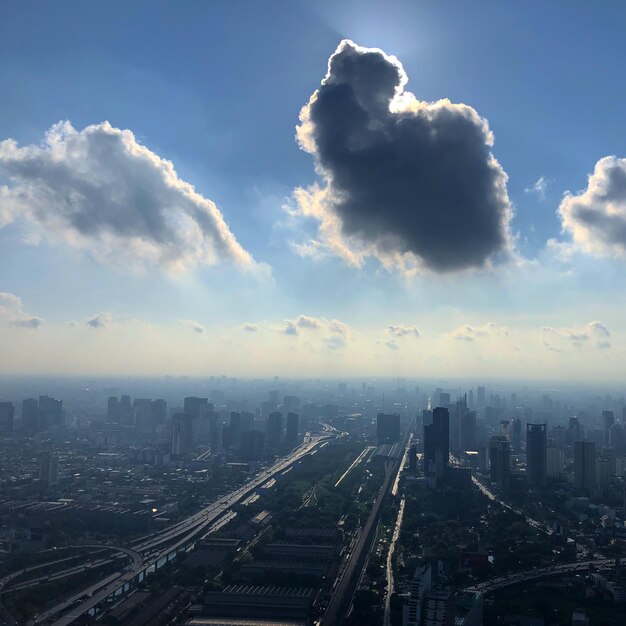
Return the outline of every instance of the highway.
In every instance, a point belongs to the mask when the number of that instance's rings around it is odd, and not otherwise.
[[[467,588],[466,591],[476,592],[480,591],[487,594],[509,586],[530,582],[544,578],[586,571],[592,566],[598,569],[609,569],[613,567],[615,563],[615,559],[600,558],[583,561],[578,561],[547,567],[534,569],[507,575],[494,578]]]
[[[406,500],[403,496],[401,500],[392,537],[387,555],[386,564],[386,571],[387,585],[384,612],[384,626],[390,626],[391,620],[391,597],[394,591],[393,564],[393,555],[395,551],[396,544],[399,538],[405,509]]]
[[[331,435],[311,436],[288,456],[278,460],[271,467],[264,470],[244,485],[179,523],[147,538],[141,542],[123,550],[139,555],[139,560],[134,560],[131,570],[118,572],[90,586],[44,612],[29,622],[30,625],[52,622],[56,626],[66,626],[95,608],[114,594],[120,595],[144,572],[158,568],[168,560],[174,558],[178,550],[186,548],[208,531],[211,526],[233,506],[250,495],[256,489],[307,455],[315,452],[317,448],[328,443]],[[142,558],[141,554],[149,553],[148,558]],[[58,614],[64,614],[59,618],[53,621]]]
[[[322,626],[334,626],[342,623],[351,605],[361,572],[365,564],[375,538],[382,503],[389,490],[399,468],[399,461],[395,459],[389,459],[386,464],[384,480],[365,524],[358,536],[335,583],[332,595],[322,621]]]

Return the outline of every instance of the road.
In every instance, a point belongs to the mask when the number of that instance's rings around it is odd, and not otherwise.
[[[346,470],[335,484],[334,487],[338,487],[341,483],[357,465],[363,461],[374,449],[375,451],[375,446],[367,446],[357,457]]]
[[[350,607],[359,578],[374,541],[382,503],[399,468],[399,460],[391,459],[387,462],[384,480],[367,520],[351,551],[335,585],[331,598],[322,621],[322,626],[334,626],[342,623]]]
[[[571,573],[586,571],[592,566],[598,569],[603,569],[612,568],[615,563],[615,559],[600,558],[583,561],[579,561],[541,568],[537,568],[513,574],[497,577],[467,588],[466,591],[477,592],[490,593],[506,587],[554,576],[558,576]]]
[[[391,618],[391,597],[394,591],[393,564],[393,555],[395,551],[396,544],[400,535],[406,501],[404,497],[401,500],[395,525],[387,556],[386,567],[387,586],[385,602],[384,619],[384,626],[390,626]]]
[[[114,594],[122,594],[125,587],[129,586],[140,574],[150,568],[157,568],[180,549],[187,546],[209,529],[213,523],[233,506],[250,495],[256,489],[307,455],[315,452],[317,448],[328,443],[331,435],[312,436],[287,456],[277,461],[244,485],[184,520],[160,533],[151,536],[128,551],[139,554],[149,552],[151,556],[140,563],[134,563],[130,570],[112,575],[86,588],[41,614],[29,623],[30,625],[47,623],[60,613],[65,613],[62,617],[53,622],[54,626],[65,626],[94,609],[101,603]]]

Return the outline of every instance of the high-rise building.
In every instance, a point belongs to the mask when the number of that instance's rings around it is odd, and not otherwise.
[[[11,402],[0,402],[0,433],[5,434],[9,434],[13,432],[14,425],[15,405]]]
[[[528,484],[535,488],[540,488],[545,485],[546,479],[546,458],[547,436],[547,428],[546,424],[526,424],[526,457],[527,461],[526,476]]]
[[[61,426],[64,424],[63,401],[45,395],[39,397],[39,412],[40,424],[44,429],[50,427]]]
[[[559,478],[563,476],[565,464],[565,458],[563,449],[556,447],[547,447],[546,452],[546,475],[550,478]]]
[[[452,593],[450,589],[440,589],[436,590],[431,590],[427,595],[424,602],[423,626],[454,626],[455,622],[455,616],[454,601]]]
[[[443,407],[436,407],[432,413],[432,423],[424,426],[424,472],[427,477],[435,479],[435,481],[442,479],[445,472],[448,467],[450,450],[449,445],[449,412],[447,408]]]
[[[486,406],[486,391],[484,386],[479,386],[477,389],[477,407],[480,412],[484,410]]]
[[[192,417],[192,419],[197,419],[203,411],[208,410],[208,398],[204,398],[192,396],[190,397],[184,397],[184,413]]]
[[[167,420],[167,402],[163,399],[157,399],[152,402],[152,412],[154,419],[157,424],[164,424]]]
[[[172,456],[179,457],[191,452],[193,448],[193,421],[191,416],[185,413],[175,414],[172,421],[172,429],[171,452]]]
[[[59,461],[58,456],[49,452],[45,452],[40,459],[40,480],[43,486],[51,486],[58,483],[58,467]]]
[[[120,415],[119,420],[121,424],[128,425],[132,424],[133,414],[132,410],[131,399],[129,395],[122,395],[120,400],[119,411]]]
[[[604,436],[604,446],[610,446],[610,434],[611,428],[615,422],[614,412],[609,410],[602,410],[602,421]]]
[[[424,602],[427,595],[431,590],[432,586],[432,580],[431,565],[428,563],[417,567],[409,586],[409,598],[404,617],[403,622],[406,626],[421,626],[424,608]]]
[[[576,441],[574,444],[574,487],[578,489],[586,492],[590,495],[594,495],[596,488],[595,443],[584,441]]]
[[[38,400],[34,398],[27,398],[22,401],[22,410],[21,414],[22,418],[22,427],[29,432],[36,432],[40,430],[40,421]]]
[[[518,454],[521,452],[522,446],[522,424],[520,418],[514,418],[511,423],[511,444],[513,453]]]
[[[377,418],[377,440],[378,444],[394,443],[400,441],[400,415],[396,414],[390,414],[378,413]]]
[[[510,444],[506,437],[502,436],[493,436],[490,441],[489,451],[490,469],[490,475],[491,481],[496,483],[501,489],[507,489],[510,485],[511,472],[510,451]]]
[[[241,433],[241,454],[243,458],[249,461],[259,461],[262,457],[265,444],[265,433],[255,430],[249,430]]]
[[[596,460],[596,485],[600,490],[604,490],[609,487],[611,478],[615,472],[615,460],[607,457],[602,457],[597,459]]]
[[[283,434],[283,426],[282,413],[274,411],[269,414],[267,425],[267,443],[270,448],[276,448],[280,446]]]
[[[574,443],[583,439],[583,435],[582,430],[578,417],[570,417],[568,425],[568,435],[567,437],[569,445],[574,445]]]
[[[477,447],[476,430],[477,426],[476,421],[476,412],[465,409],[460,416],[460,450],[464,452],[467,451],[475,451]]]
[[[120,419],[120,409],[118,397],[112,396],[108,398],[107,405],[107,421],[111,423],[119,423]]]
[[[288,447],[293,449],[295,447],[300,443],[299,438],[299,414],[292,412],[287,413],[287,418],[286,433],[285,442]]]

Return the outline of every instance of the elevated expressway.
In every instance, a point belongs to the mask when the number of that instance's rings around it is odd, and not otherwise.
[[[55,606],[38,615],[27,624],[31,626],[38,624],[52,624],[56,626],[67,626],[83,615],[96,615],[101,609],[126,593],[149,574],[175,558],[181,552],[189,550],[229,509],[249,496],[258,488],[331,440],[335,434],[323,434],[315,436],[309,436],[305,442],[284,458],[280,459],[242,486],[182,521],[158,533],[153,534],[135,542],[129,548],[123,548],[133,560],[132,565],[105,578],[73,595]],[[98,548],[107,548],[105,544]]]

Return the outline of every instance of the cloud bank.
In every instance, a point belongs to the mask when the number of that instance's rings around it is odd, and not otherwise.
[[[183,270],[228,261],[244,267],[255,266],[252,257],[237,241],[215,204],[195,191],[193,186],[179,178],[172,163],[139,144],[131,131],[118,129],[105,122],[76,131],[69,122],[60,122],[49,129],[42,144],[20,147],[11,139],[0,142],[0,168],[9,178],[10,186],[0,187],[0,226],[18,218],[24,219],[37,234],[88,251],[103,260],[126,260],[142,266],[157,265],[169,271]]]
[[[36,329],[40,327],[43,322],[42,318],[24,312],[22,302],[20,298],[14,294],[7,292],[0,292],[0,317],[11,325],[19,328]]]
[[[348,264],[360,267],[368,256],[376,257],[386,266],[411,271],[423,268],[442,273],[484,267],[497,258],[505,257],[512,247],[509,225],[512,213],[506,187],[507,176],[491,152],[493,137],[487,122],[472,107],[443,100],[431,103],[420,101],[404,88],[408,79],[399,60],[377,49],[366,49],[344,39],[330,59],[326,76],[301,112],[297,135],[300,147],[314,156],[316,168],[324,183],[296,191],[297,214],[318,220],[318,239],[293,245],[298,253],[314,257],[329,253],[339,256]]]
[[[601,159],[596,163],[593,173],[589,175],[587,189],[577,194],[566,193],[558,209],[564,231],[572,235],[574,242],[585,252],[600,256],[626,258],[626,159],[609,156]]]

